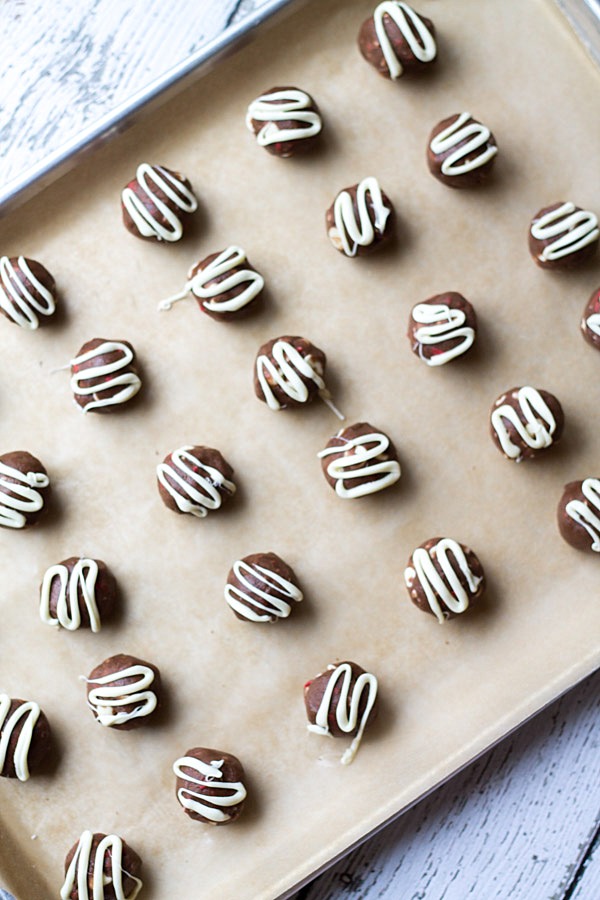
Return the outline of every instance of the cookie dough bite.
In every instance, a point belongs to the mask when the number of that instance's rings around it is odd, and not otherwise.
[[[70,364],[71,375],[70,384],[76,404],[86,413],[91,411],[101,413],[110,412],[132,399],[139,391],[142,385],[136,366],[136,354],[131,344],[125,341],[94,338],[84,344]]]
[[[529,250],[534,261],[542,268],[559,270],[576,268],[596,254],[600,233],[597,216],[591,211],[582,209],[567,201],[553,204],[538,211],[531,221],[528,238]]]
[[[246,116],[246,126],[255,135],[258,145],[265,148],[271,154],[284,159],[309,151],[317,142],[323,126],[321,115],[313,98],[306,92],[296,87],[273,87],[252,101],[248,108]]]
[[[575,481],[568,483],[565,487],[557,509],[557,516],[559,531],[564,540],[575,548],[587,552],[600,554],[600,478],[589,477],[581,481]]]
[[[6,694],[0,692],[0,777],[15,778],[23,782],[28,780],[31,774],[35,774],[52,751],[52,742],[50,726],[46,717],[36,702],[12,699]]]
[[[487,180],[492,171],[498,150],[495,138],[488,127],[473,118],[469,112],[463,112],[451,116],[441,121],[435,126],[430,135],[427,150],[427,161],[430,172],[445,185],[455,188],[468,188],[475,187]]]
[[[435,616],[441,625],[447,620],[465,612],[481,597],[485,590],[485,577],[483,568],[476,554],[467,546],[449,538],[436,537],[426,541],[413,551],[404,572],[404,579],[411,601],[420,609]]]
[[[141,875],[142,861],[138,854],[120,837],[114,834],[93,833],[87,829],[65,857],[65,878],[60,894],[61,900],[135,900],[143,886]]]
[[[156,470],[159,493],[163,502],[168,508],[177,513],[188,513],[199,518],[205,518],[209,512],[219,510],[226,501],[235,494],[237,488],[233,480],[234,470],[218,450],[200,445],[187,445],[168,454]]]
[[[457,292],[447,292],[432,297],[414,306],[410,314],[407,334],[413,353],[429,367],[439,367],[464,354],[471,348],[476,338],[477,328],[477,318],[473,307],[470,302]]]
[[[600,288],[592,293],[585,307],[581,322],[581,329],[584,339],[592,346],[600,350]]]
[[[490,419],[490,428],[493,441],[505,457],[516,462],[534,458],[560,441],[564,427],[564,414],[560,403],[554,395],[544,390],[528,386],[512,388],[499,396],[492,407]]]
[[[377,715],[378,682],[376,677],[353,662],[346,661],[328,665],[326,669],[304,685],[304,698],[308,722],[308,730],[316,734],[341,738],[352,737],[352,742],[341,757],[341,763],[345,765],[350,764],[356,756],[366,727]]]
[[[378,4],[373,13],[362,25],[358,37],[358,45],[363,58],[373,66],[380,75],[391,80],[396,80],[405,75],[417,74],[427,69],[437,59],[437,50],[434,25],[429,19],[421,15],[406,3],[388,0]]]
[[[117,600],[117,586],[115,578],[103,561],[80,557],[71,557],[48,568],[44,574],[40,591],[40,617],[43,622],[56,628],[62,627],[69,631],[74,631],[80,628],[88,628],[95,633],[100,632],[102,621],[112,616]]]
[[[44,512],[50,492],[50,479],[44,466],[39,460],[27,451],[14,451],[0,455],[0,526],[15,529],[21,529],[35,525]]]
[[[390,239],[393,234],[395,222],[395,213],[391,201],[381,188],[376,177],[369,176],[360,182],[340,191],[326,213],[326,227],[328,236],[335,249],[347,257],[353,257],[365,255],[381,244]]]
[[[146,725],[153,718],[161,706],[162,688],[160,673],[157,667],[136,657],[123,654],[118,654],[107,659],[95,668],[85,680],[87,685],[87,702],[97,722],[101,725],[119,730],[130,730]]]
[[[189,180],[182,174],[161,166],[143,163],[138,166],[135,178],[128,183],[121,195],[121,203],[123,223],[128,231],[138,238],[159,242],[175,242],[181,239],[190,215],[198,209],[198,203]]]
[[[376,493],[396,483],[400,479],[401,471],[395,446],[387,434],[378,430],[366,422],[360,422],[343,428],[330,440],[324,450],[318,453],[326,480],[340,498],[351,499]]]
[[[54,313],[56,308],[56,287],[54,278],[44,266],[35,260],[24,257],[10,257],[2,256],[0,260],[0,313],[13,323],[26,329],[36,330],[43,321]]]
[[[212,318],[223,321],[230,321],[241,317],[257,306],[264,284],[264,278],[248,261],[244,250],[238,246],[231,246],[226,249],[210,255],[196,264],[189,270],[185,287],[181,292],[159,303],[159,310],[168,311],[175,303],[193,296],[196,300],[200,309]]]
[[[273,410],[303,406],[319,396],[341,420],[345,417],[334,406],[324,380],[326,361],[325,353],[305,338],[298,336],[281,336],[265,343],[259,350],[255,361],[254,376],[254,389],[256,396]]]
[[[239,620],[255,622],[275,622],[289,616],[295,603],[302,601],[303,595],[293,569],[274,552],[252,554],[236,561],[229,572],[225,589],[225,600]]]
[[[234,755],[218,750],[198,747],[191,749],[174,763],[173,770],[177,778],[176,785],[176,797],[186,813],[191,819],[210,825],[226,825],[235,821],[242,812],[247,795],[247,791],[244,783],[245,775],[242,763]]]

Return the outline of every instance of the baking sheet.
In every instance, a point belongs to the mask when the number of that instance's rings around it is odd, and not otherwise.
[[[55,772],[24,784],[1,780],[1,881],[19,897],[34,900],[58,895],[64,854],[84,828],[120,832],[145,859],[145,897],[270,898],[282,893],[456,769],[599,664],[598,563],[562,543],[553,512],[564,482],[598,471],[597,356],[578,334],[579,313],[599,278],[599,264],[563,276],[542,272],[528,258],[525,231],[535,210],[560,198],[597,210],[598,74],[546,4],[438,4],[422,0],[419,9],[434,19],[441,37],[439,69],[418,82],[387,83],[368,68],[354,48],[355,34],[372,3],[334,2],[307,6],[0,224],[1,250],[38,257],[55,275],[64,299],[61,316],[34,335],[2,323],[0,377],[2,451],[26,448],[44,461],[55,485],[53,511],[38,529],[0,535],[0,684],[9,694],[39,700],[54,727],[61,756]],[[404,471],[399,487],[347,505],[328,488],[315,455],[339,426],[325,405],[275,414],[254,398],[251,385],[254,354],[264,339],[283,333],[302,333],[328,352],[331,391],[350,422],[365,419],[389,432],[399,449]],[[442,627],[410,605],[401,579],[412,548],[434,534],[448,534],[475,547],[491,584],[482,609]],[[311,736],[305,729],[301,684],[337,657],[354,659],[380,677],[382,711],[351,768],[338,765],[344,743]],[[46,566],[78,552],[106,560],[123,586],[124,610],[119,622],[96,635],[53,633],[37,617],[37,587]],[[191,178],[203,203],[193,234],[177,247],[148,245],[127,235],[120,224],[118,193],[143,158],[179,168]],[[261,315],[229,327],[201,315],[191,302],[159,315],[156,302],[180,288],[190,262],[238,241],[268,281],[269,302]],[[92,720],[78,676],[117,651],[139,655],[160,666],[170,699],[159,726],[125,734],[103,730]],[[206,829],[186,818],[175,800],[172,761],[198,743],[229,750],[245,761],[251,798],[245,816],[231,828]],[[130,339],[143,367],[144,389],[139,404],[114,417],[82,417],[71,401],[67,373],[50,374],[92,336]],[[200,522],[164,509],[154,485],[154,467],[168,451],[189,441],[219,447],[236,470],[240,493],[228,510]],[[544,459],[517,466],[501,458],[487,434],[488,408],[502,389],[529,382],[557,393],[568,417],[564,441]],[[324,148],[307,159],[278,161],[256,147],[242,122],[248,100],[277,83],[297,83],[314,94],[328,122]],[[222,599],[223,582],[234,559],[260,549],[277,551],[295,568],[308,596],[289,621],[265,629],[236,621]],[[465,107],[491,126],[501,147],[495,180],[478,193],[451,192],[430,177],[423,158],[427,135],[436,121]],[[395,248],[358,261],[342,258],[327,242],[322,218],[337,190],[373,173],[396,205],[400,225]],[[446,289],[460,290],[476,305],[481,335],[472,356],[435,372],[411,355],[404,332],[411,304]],[[552,91],[542,94],[542,82],[552,59]]]

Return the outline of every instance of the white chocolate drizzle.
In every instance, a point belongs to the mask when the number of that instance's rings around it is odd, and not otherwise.
[[[327,465],[327,474],[335,480],[335,491],[339,497],[351,499],[375,493],[384,489],[398,481],[401,474],[399,461],[392,459],[381,459],[390,446],[389,438],[384,434],[375,432],[348,439],[344,437],[344,428],[335,436],[345,442],[342,446],[338,445],[325,448],[316,455],[321,459],[329,455],[344,454],[338,458],[333,460]],[[353,479],[372,477],[372,480],[366,483],[352,486]],[[348,470],[356,466],[360,468]]]
[[[532,449],[538,450],[549,447],[553,442],[553,435],[556,429],[556,421],[551,411],[539,392],[531,386],[525,386],[518,390],[515,397],[519,405],[519,411],[511,404],[501,402],[491,413],[491,424],[497,436],[503,451],[508,458],[520,461],[522,454],[522,448],[517,444],[513,443],[505,423],[507,421],[513,426],[522,442]]]
[[[84,413],[94,409],[124,403],[137,394],[141,387],[141,381],[138,375],[131,371],[123,371],[133,362],[134,356],[133,351],[124,343],[117,341],[104,341],[103,343],[73,359],[69,364],[72,368],[94,359],[113,352],[120,353],[120,357],[109,363],[93,365],[72,374],[70,382],[72,391],[79,396],[100,395],[105,391],[121,386],[121,390],[113,396],[104,397],[98,396],[87,403],[83,408]],[[89,380],[113,376],[98,384],[86,384]]]
[[[175,212],[157,195],[156,189],[165,194],[173,204],[185,213],[191,213],[197,210],[198,204],[195,195],[180,179],[160,166],[153,166],[147,163],[143,163],[138,166],[136,173],[137,182],[156,209],[156,214],[149,210],[132,188],[126,187],[122,192],[122,202],[139,232],[144,237],[152,237],[170,242],[178,241],[183,235],[182,222]],[[159,220],[158,216],[164,217],[167,222],[166,226]]]
[[[0,526],[21,529],[27,524],[27,514],[38,512],[43,508],[44,502],[43,497],[38,488],[42,489],[48,487],[50,483],[49,477],[44,473],[30,472],[24,473],[19,470],[0,461]],[[15,478],[18,483],[12,483],[6,478]]]
[[[403,73],[403,67],[395,51],[384,24],[384,16],[389,16],[395,24],[415,57],[422,62],[430,62],[435,58],[437,51],[436,43],[432,34],[417,13],[406,2],[394,2],[394,0],[387,0],[378,5],[373,14],[375,30],[391,79],[398,79]]]
[[[136,718],[140,718],[150,715],[157,707],[157,697],[154,691],[150,689],[154,682],[155,674],[150,667],[137,664],[98,678],[84,679],[88,684],[99,685],[88,692],[88,705],[94,712],[99,723],[104,726],[122,725]],[[115,681],[127,678],[133,678],[132,683],[115,685]],[[135,704],[135,708],[131,711],[120,710],[120,707]]]
[[[579,499],[575,499],[568,502],[565,508],[566,513],[579,525],[585,529],[591,539],[591,550],[600,553],[600,479],[588,478],[583,481],[581,489],[587,503]]]
[[[471,593],[475,593],[482,581],[482,577],[474,574],[469,565],[461,545],[452,539],[443,538],[428,550],[419,547],[412,554],[412,566],[407,567],[404,574],[406,584],[410,592],[415,576],[424,592],[431,610],[435,615],[439,623],[443,624],[447,615],[443,609],[441,603],[453,613],[460,614],[468,609],[470,597],[460,580],[455,564],[465,579]],[[434,564],[433,555],[438,559],[444,577],[439,573]],[[451,560],[450,555],[454,558],[455,565]]]
[[[492,159],[498,152],[497,146],[488,144],[491,134],[490,130],[483,124],[473,121],[469,122],[472,115],[468,112],[463,112],[455,117],[454,121],[431,140],[430,149],[435,154],[443,154],[455,148],[454,152],[444,159],[441,166],[441,172],[447,176],[456,176],[470,172],[484,165]],[[482,151],[469,159],[465,158],[479,149]]]
[[[219,313],[232,313],[238,311],[250,303],[264,287],[264,280],[261,274],[249,268],[238,269],[247,262],[245,251],[240,247],[233,245],[227,248],[206,266],[198,270],[188,281],[181,292],[160,302],[158,307],[159,311],[167,311],[177,302],[188,298],[190,292],[203,301],[202,305],[207,309]],[[242,285],[246,285],[237,295],[227,300],[218,300],[219,296],[233,290]],[[220,281],[210,284],[208,283],[224,275],[227,276]]]
[[[9,257],[3,256],[0,260],[0,279],[3,290],[0,290],[0,307],[17,325],[35,331],[39,325],[38,313],[45,316],[51,315],[55,310],[55,299],[53,293],[32,272],[26,259],[22,256],[18,257],[17,266],[12,263]],[[16,275],[19,270],[40,297],[37,297],[31,292],[23,280]]]
[[[286,395],[298,403],[305,403],[309,397],[309,391],[301,376],[309,379],[315,383],[320,397],[341,420],[345,418],[334,406],[322,376],[324,372],[319,361],[312,359],[311,355],[303,356],[290,342],[278,339],[271,349],[272,360],[267,354],[258,355],[256,362],[257,377],[264,397],[269,408],[276,411],[284,408],[275,395],[267,379],[267,374]]]
[[[93,845],[93,833],[87,830],[82,833],[77,848],[69,866],[60,894],[61,900],[69,900],[73,889],[77,889],[78,900],[105,900],[105,886],[110,886],[116,900],[135,900],[143,886],[143,882],[123,869],[123,840],[117,835],[105,835],[98,844],[93,861],[91,856]],[[133,890],[126,896],[124,892],[124,875],[134,881]],[[110,875],[104,872],[106,860],[110,861]],[[89,888],[90,878],[92,882],[91,894]]]
[[[194,449],[190,444],[172,452],[170,463],[160,463],[156,469],[158,481],[174,500],[181,513],[188,513],[203,519],[210,510],[219,509],[222,503],[221,489],[233,495],[236,491],[236,485],[225,477],[218,469],[203,463],[189,451]],[[201,469],[201,473],[193,471],[194,467]],[[191,479],[193,483],[188,483],[187,478]],[[175,482],[175,486],[169,482]]]
[[[240,586],[227,584],[225,588],[225,600],[232,609],[248,620],[255,622],[264,622],[272,620],[274,616],[278,618],[287,618],[290,614],[292,606],[288,601],[299,602],[303,600],[303,594],[297,586],[272,570],[256,563],[249,565],[243,560],[237,560],[233,566],[233,572]],[[274,590],[277,594],[269,593]]]
[[[214,760],[206,763],[194,757],[182,757],[173,764],[173,771],[177,777],[197,785],[201,788],[218,789],[222,792],[217,795],[206,795],[201,791],[194,791],[184,787],[178,788],[177,797],[184,808],[193,812],[214,823],[223,823],[233,818],[228,809],[237,805],[244,801],[247,795],[246,789],[242,782],[222,782],[223,775],[221,770],[225,760]],[[200,777],[195,777],[183,771],[183,767],[190,768],[196,771]]]
[[[34,729],[41,712],[39,705],[31,701],[21,703],[9,717],[9,713],[12,700],[5,694],[0,694],[0,775],[4,773],[4,769],[7,759],[9,744],[15,731],[19,724],[23,720],[14,751],[12,762],[18,779],[23,782],[28,780],[30,776],[28,761],[28,756],[33,736]]]
[[[305,139],[319,134],[322,127],[322,121],[318,112],[312,108],[313,103],[309,95],[304,91],[294,88],[286,88],[262,95],[251,102],[246,115],[246,124],[249,130],[253,131],[252,120],[266,123],[256,134],[256,139],[259,145],[264,147],[273,144]],[[300,123],[296,127],[280,128],[277,122],[292,121]]]
[[[585,320],[585,324],[590,331],[599,336],[600,336],[600,313],[593,313]]]
[[[331,736],[328,719],[332,709],[333,695],[337,682],[341,680],[341,689],[335,709],[336,723],[342,732],[352,733],[358,726],[358,730],[350,746],[341,757],[342,766],[352,762],[359,748],[367,721],[375,703],[378,686],[377,678],[372,674],[364,672],[359,675],[350,694],[352,670],[348,662],[337,665],[330,665],[326,668],[332,673],[326,686],[314,723],[308,723],[308,730],[317,734]],[[359,725],[358,720],[360,702],[364,691],[367,691],[367,700]]]
[[[358,212],[358,221],[356,216],[352,194],[347,190],[341,191],[335,199],[333,208],[334,224],[328,231],[330,239],[336,248],[342,250],[346,256],[355,257],[359,246],[365,247],[373,243],[376,233],[383,235],[391,209],[385,206],[379,184],[375,177],[370,176],[362,180],[356,187],[356,204]],[[370,197],[372,211],[368,209],[367,196]],[[371,220],[371,211],[375,220]]]
[[[554,209],[547,212],[531,225],[531,235],[536,240],[542,241],[551,240],[538,255],[541,260],[548,261],[556,260],[576,252],[598,239],[600,233],[597,216],[589,210],[577,210],[573,202],[567,202]]]
[[[454,308],[442,303],[424,303],[415,305],[411,314],[413,321],[421,326],[414,331],[414,339],[418,344],[418,355],[429,367],[439,366],[466,352],[473,344],[475,337],[475,332],[472,327],[465,325],[466,317],[464,310]],[[423,346],[433,346],[456,339],[456,345],[445,351],[434,354],[428,357],[423,352]]]
[[[57,628],[61,626],[70,631],[76,631],[81,624],[79,597],[80,592],[89,618],[91,631],[97,633],[102,628],[95,593],[95,588],[99,570],[97,562],[93,559],[81,558],[75,564],[70,573],[67,566],[61,563],[50,567],[45,573],[42,582],[40,604],[40,616],[42,621]],[[59,592],[56,604],[55,616],[51,615],[50,607],[51,593],[56,579],[59,584]]]

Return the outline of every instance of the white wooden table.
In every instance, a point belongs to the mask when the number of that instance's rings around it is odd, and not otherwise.
[[[379,897],[427,900],[493,900],[598,900],[600,896],[600,758],[598,731],[600,679],[599,672],[544,711],[299,892],[296,900],[338,900],[348,897],[370,900]],[[234,23],[261,7],[265,0],[65,0],[53,4],[40,0],[0,0],[0,56],[3,64],[0,85],[0,182],[5,183],[27,169]]]

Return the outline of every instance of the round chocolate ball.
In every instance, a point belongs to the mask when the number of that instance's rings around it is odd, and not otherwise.
[[[168,454],[156,470],[159,493],[165,505],[175,513],[188,513],[199,518],[204,518],[210,511],[217,510],[236,492],[236,486],[233,480],[234,470],[218,450],[200,445],[195,446],[187,445]]]
[[[589,344],[597,349],[600,349],[600,288],[592,293],[585,307],[581,322],[581,330],[584,338]]]
[[[119,730],[131,730],[142,726],[155,716],[161,705],[162,689],[160,673],[157,667],[150,663],[129,655],[119,654],[109,658],[93,669],[87,679],[87,703],[99,724]]]
[[[600,554],[600,478],[587,478],[582,481],[575,481],[568,483],[565,487],[557,509],[557,515],[559,531],[566,542],[577,549],[588,552]]]
[[[518,462],[527,459],[532,459],[556,444],[562,436],[564,425],[564,414],[560,403],[554,395],[546,391],[528,386],[512,388],[499,396],[492,407],[490,421],[492,437],[496,445],[506,458]]]
[[[80,557],[71,557],[45,570],[40,592],[40,618],[47,624],[73,631],[79,628],[90,628],[94,633],[101,630],[102,621],[112,616],[117,600],[117,586],[115,578],[103,561]]]
[[[326,214],[326,226],[328,237],[335,248],[341,253],[348,257],[362,256],[368,253],[375,247],[389,239],[394,231],[395,217],[393,205],[381,188],[375,177],[367,177],[360,182],[339,192]]]
[[[442,625],[446,619],[452,618],[464,612],[481,597],[485,589],[485,575],[481,564],[475,553],[467,546],[452,539],[436,537],[426,541],[413,551],[404,572],[404,579],[411,600],[420,609],[435,616]]]
[[[581,209],[570,202],[561,201],[540,210],[532,219],[529,230],[528,241],[530,254],[536,263],[542,268],[559,270],[576,268],[594,255],[598,245],[600,233],[597,216],[590,211]]]
[[[328,665],[326,669],[304,685],[304,697],[309,731],[322,735],[337,737],[353,737],[354,739],[341,758],[342,765],[351,763],[358,750],[365,728],[377,715],[377,701],[378,683],[376,677],[353,662],[346,661]]]
[[[387,434],[378,430],[365,421],[342,428],[328,443],[325,449],[318,453],[326,480],[340,498],[351,499],[375,493],[391,486],[399,480],[401,471],[395,446]]]
[[[10,258],[5,256],[0,258],[0,311],[10,322],[31,330],[37,329],[41,323],[39,316],[46,317],[50,316],[56,311],[56,287],[54,278],[43,265],[35,260],[21,256]]]
[[[437,179],[447,186],[457,188],[468,188],[477,186],[486,180],[491,173],[498,149],[495,139],[489,128],[476,120],[467,111],[445,118],[435,126],[430,135],[427,150],[427,160],[430,171]]]
[[[296,576],[292,568],[274,552],[252,554],[236,561],[229,572],[225,589],[225,599],[238,619],[254,622],[274,622],[290,615],[293,603],[300,602],[303,598]]]
[[[50,480],[44,466],[36,457],[25,451],[13,451],[0,456],[0,526],[16,529],[20,529],[34,525],[46,509],[46,505],[50,492]]]
[[[174,763],[173,770],[177,777],[176,786],[176,794],[179,802],[191,819],[212,825],[226,825],[236,820],[242,812],[247,793],[244,783],[245,775],[243,767],[238,758],[231,754],[218,750],[197,747],[191,749]]]
[[[432,297],[414,306],[410,314],[407,334],[413,353],[427,365],[433,367],[441,366],[466,353],[472,346],[476,338],[477,324],[476,314],[470,302],[457,292],[447,292]]]
[[[314,100],[307,92],[291,86],[271,88],[251,102],[248,108],[246,118],[246,126],[255,136],[258,144],[274,155],[285,158],[310,150],[317,141],[322,129],[322,119],[318,108]]]
[[[178,241],[183,236],[184,228],[191,214],[197,210],[198,203],[189,180],[184,175],[164,167],[143,163],[138,166],[135,178],[128,183],[121,193],[121,202],[123,222],[127,230],[135,236],[146,240],[172,242]]]
[[[297,336],[283,336],[270,340],[260,347],[255,361],[254,378],[254,388],[256,396],[274,410],[303,405],[313,400],[316,395],[327,401],[330,396],[325,386],[324,378],[326,365],[325,353],[305,338]]]
[[[34,776],[52,751],[52,741],[50,728],[47,718],[36,702],[12,699],[7,695],[0,692],[0,776],[27,781],[32,773]]]
[[[92,896],[96,900],[135,900],[143,885],[141,878],[142,861],[138,854],[120,837],[114,834],[93,833],[85,830],[79,840],[71,849],[65,858],[65,879],[60,896],[66,900],[91,900]],[[81,884],[85,885],[85,891],[81,891]]]
[[[433,23],[427,18],[419,14],[406,3],[387,0],[378,4],[373,13],[362,25],[358,37],[358,46],[363,57],[384,77],[395,80],[406,74],[418,73],[425,70],[438,57]]]
[[[85,343],[70,364],[71,374],[70,384],[77,404],[85,412],[91,411],[101,413],[111,412],[133,398],[141,388],[141,380],[137,372],[135,351],[130,343],[126,341],[95,338]]]

